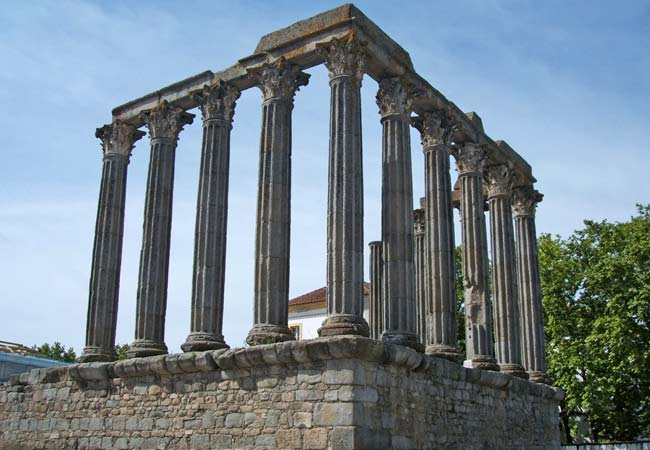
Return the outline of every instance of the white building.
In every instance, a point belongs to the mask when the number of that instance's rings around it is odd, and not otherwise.
[[[318,337],[318,330],[321,326],[327,315],[326,295],[326,287],[312,291],[289,300],[288,319],[288,324],[294,335],[297,340],[312,339]],[[369,283],[364,283],[363,289],[364,293],[364,311],[363,316],[368,322],[369,292]]]

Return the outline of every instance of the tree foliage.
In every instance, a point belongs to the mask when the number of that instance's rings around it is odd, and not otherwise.
[[[45,343],[39,346],[33,346],[32,349],[42,355],[52,359],[67,362],[74,362],[76,358],[76,355],[73,348],[66,349],[64,345],[57,341],[52,344]]]
[[[546,234],[539,237],[540,267],[545,315],[548,371],[555,384],[563,388],[568,394],[562,409],[562,421],[567,426],[577,417],[586,418],[591,424],[592,440],[628,440],[650,434],[650,206],[638,206],[638,215],[623,223],[585,221],[585,228],[577,231],[566,240]],[[565,431],[575,433],[575,423]]]

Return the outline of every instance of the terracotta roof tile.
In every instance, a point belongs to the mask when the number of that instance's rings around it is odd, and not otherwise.
[[[289,300],[289,306],[293,306],[310,304],[322,302],[326,302],[326,287],[323,287],[307,293],[306,293]],[[364,283],[363,287],[364,295],[365,296],[369,294],[369,283],[365,282]]]

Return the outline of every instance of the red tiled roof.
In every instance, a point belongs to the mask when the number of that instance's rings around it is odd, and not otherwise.
[[[326,287],[322,287],[322,288],[309,292],[289,300],[289,306],[303,305],[317,303],[322,302],[326,302]],[[368,295],[369,291],[369,283],[364,282],[363,288],[364,296]]]

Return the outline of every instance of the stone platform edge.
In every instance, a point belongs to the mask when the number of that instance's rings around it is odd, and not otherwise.
[[[234,379],[249,376],[254,367],[285,366],[294,366],[324,361],[345,359],[372,362],[406,368],[416,372],[423,372],[434,378],[446,378],[549,399],[559,402],[566,396],[561,388],[535,383],[500,372],[466,368],[445,359],[425,355],[407,347],[384,343],[378,340],[355,336],[338,336],[301,341],[292,341],[242,348],[160,355],[109,362],[82,363],[64,366],[36,369],[26,373],[12,376],[9,380],[9,385],[33,385],[45,383],[54,383],[70,379],[81,385],[111,380],[117,378],[123,379],[150,376],[171,376],[181,374],[216,371],[222,371],[224,379]]]

